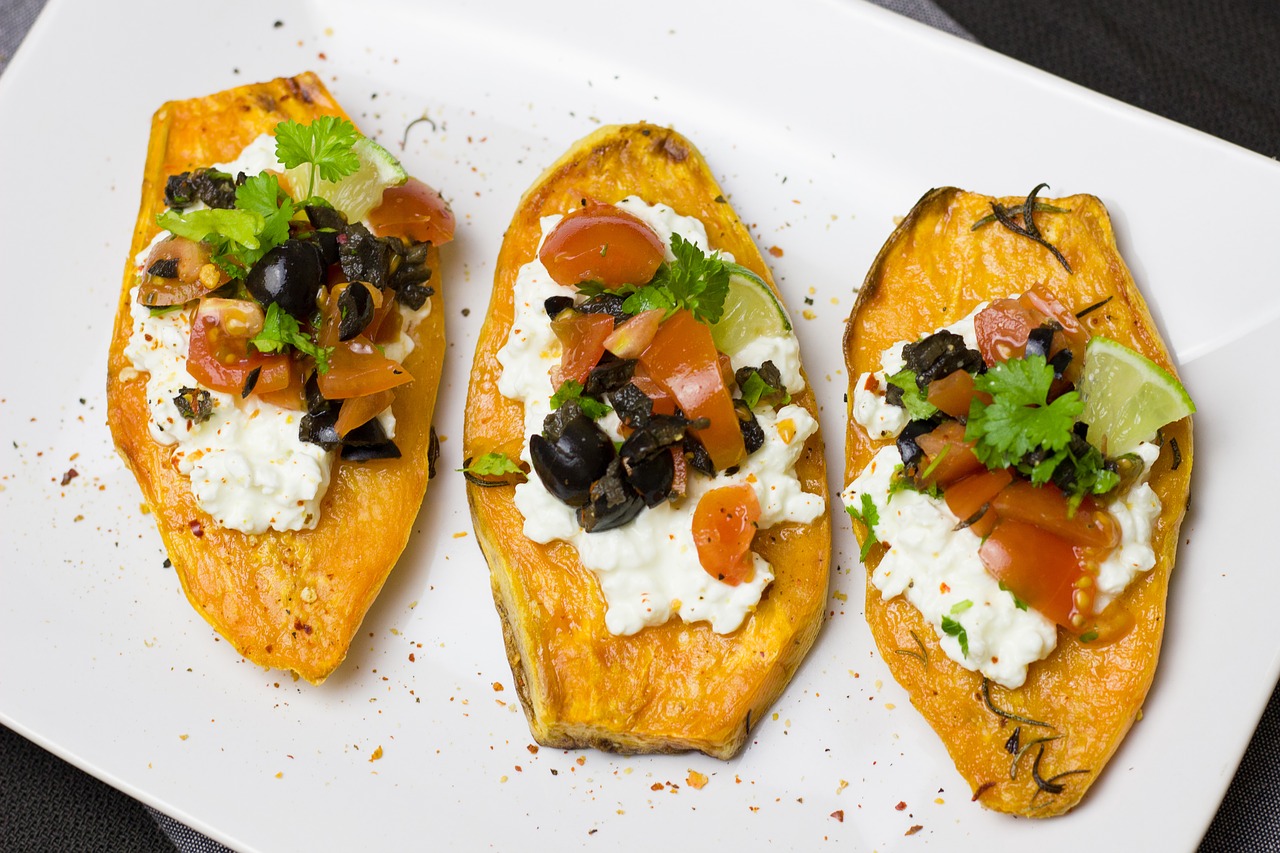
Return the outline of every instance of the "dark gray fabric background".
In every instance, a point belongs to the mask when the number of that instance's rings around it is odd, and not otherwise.
[[[1275,0],[1075,0],[1054,4],[1012,0],[874,0],[884,6],[950,32],[971,37],[990,48],[1109,95],[1272,157],[1280,156],[1280,3]],[[110,851],[221,853],[225,848],[161,815],[65,763],[6,728],[0,726],[0,853]],[[1201,853],[1280,850],[1280,694],[1271,701],[1217,817],[1200,845]],[[0,0],[0,69],[1,73],[45,0]],[[1096,850],[1108,850],[1107,839],[1098,838]]]

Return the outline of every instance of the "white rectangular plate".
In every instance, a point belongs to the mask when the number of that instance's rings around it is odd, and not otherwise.
[[[248,850],[462,847],[651,850],[658,845],[815,850],[825,840],[858,849],[998,849],[1191,848],[1207,825],[1274,685],[1280,650],[1273,624],[1280,583],[1263,533],[1273,525],[1277,457],[1258,441],[1280,417],[1280,399],[1261,374],[1280,324],[1272,242],[1280,230],[1280,167],[1271,161],[1126,107],[872,7],[852,2],[706,4],[661,0],[621,7],[578,0],[552,3],[85,3],[52,2],[0,83],[0,248],[5,280],[4,372],[0,372],[0,507],[5,555],[0,565],[0,719],[81,766],[232,846]],[[861,613],[863,575],[848,524],[838,509],[831,615],[812,654],[739,758],[723,763],[697,755],[633,757],[534,748],[516,697],[458,473],[465,384],[501,238],[522,190],[570,144],[601,124],[642,119],[673,125],[700,146],[771,261],[793,314],[822,409],[834,493],[840,485],[845,379],[839,342],[855,289],[894,222],[929,187],[946,184],[1014,196],[1045,180],[1057,195],[1091,191],[1111,207],[1123,249],[1198,402],[1194,496],[1173,581],[1162,666],[1141,721],[1078,811],[1046,823],[984,812],[876,655]],[[160,103],[314,68],[360,125],[451,199],[461,228],[443,258],[450,345],[437,421],[444,453],[411,542],[339,672],[319,689],[245,663],[189,607],[104,425],[104,360],[135,212],[151,114]],[[691,769],[710,777],[701,790],[685,783]]]

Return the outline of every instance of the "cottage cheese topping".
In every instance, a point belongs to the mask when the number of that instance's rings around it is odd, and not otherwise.
[[[768,562],[756,554],[753,578],[734,587],[712,578],[700,565],[692,534],[692,515],[701,496],[711,489],[737,483],[751,483],[761,505],[760,528],[783,522],[810,523],[826,510],[824,498],[803,491],[794,467],[807,438],[817,430],[817,422],[801,407],[787,404],[776,412],[765,404],[753,410],[765,435],[765,444],[747,458],[734,475],[689,476],[687,496],[676,505],[667,502],[641,512],[635,520],[617,529],[587,534],[578,524],[573,509],[552,496],[535,475],[515,488],[515,504],[524,516],[524,536],[540,544],[562,539],[577,548],[582,564],[596,575],[607,603],[606,627],[613,634],[628,635],[650,626],[663,624],[675,613],[687,622],[708,621],[719,634],[734,631],[757,605],[774,572]],[[497,387],[503,395],[525,404],[525,435],[541,432],[543,420],[550,411],[551,369],[560,362],[561,348],[543,306],[548,296],[573,296],[574,289],[556,284],[536,258],[520,270],[514,289],[515,319],[508,340],[496,355],[504,368]],[[668,245],[673,231],[706,251],[708,244],[705,228],[697,219],[679,216],[669,206],[629,198],[616,205],[645,220]],[[762,364],[759,352],[770,352],[791,394],[804,389],[794,335],[736,355],[733,368]],[[615,441],[622,441],[617,415],[611,414],[598,423]],[[561,218],[557,216],[541,220],[544,238]],[[527,444],[521,458],[530,463]]]
[[[977,552],[982,540],[968,529],[955,530],[959,520],[943,501],[909,489],[890,490],[892,476],[902,461],[897,447],[884,446],[841,495],[846,506],[862,512],[864,495],[869,496],[877,511],[876,537],[888,547],[870,578],[885,600],[902,594],[934,627],[942,649],[952,660],[1010,689],[1024,684],[1028,665],[1047,656],[1057,644],[1057,625],[1034,610],[1018,610],[1014,599],[985,569]],[[1160,448],[1145,442],[1136,451],[1144,463],[1144,473],[1128,491],[1105,507],[1117,520],[1123,538],[1100,565],[1096,581],[1095,614],[1106,608],[1138,574],[1155,567],[1155,555],[1151,543],[1153,526],[1162,506],[1146,480]],[[875,438],[893,438],[906,424],[905,410],[883,402],[884,377],[903,369],[902,341],[882,353],[883,371],[860,376],[853,406],[854,418]],[[972,320],[985,303],[962,320],[944,328],[964,337],[968,346],[977,349]],[[947,635],[942,626],[944,617],[964,628],[969,653],[964,655],[958,635]],[[868,376],[874,376],[877,390],[864,389]],[[889,408],[903,413],[899,425]]]
[[[299,413],[258,400],[211,391],[213,417],[199,424],[185,420],[172,401],[182,387],[199,387],[186,368],[191,322],[187,310],[177,310],[155,316],[137,301],[137,286],[130,293],[133,332],[124,353],[136,371],[148,373],[146,392],[151,415],[148,432],[159,444],[173,447],[172,461],[178,471],[189,477],[196,503],[222,526],[253,535],[271,530],[313,529],[319,521],[319,507],[329,484],[335,453],[299,439]],[[275,138],[265,133],[250,143],[235,161],[213,166],[223,172],[251,174],[284,167],[275,159]],[[430,314],[430,300],[417,312],[400,305],[403,319],[401,338],[386,347],[387,356],[401,361],[414,347],[411,330]],[[169,235],[164,231],[134,259],[140,279],[151,247]],[[389,438],[394,436],[395,419],[389,408],[378,416]]]

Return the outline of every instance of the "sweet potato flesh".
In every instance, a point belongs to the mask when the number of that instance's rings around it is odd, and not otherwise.
[[[878,556],[873,552],[867,564],[866,616],[883,659],[942,740],[979,801],[994,810],[1034,816],[1060,815],[1078,803],[1138,716],[1153,678],[1164,628],[1166,595],[1193,466],[1190,417],[1163,429],[1166,446],[1149,479],[1162,504],[1153,538],[1157,567],[1137,578],[1119,600],[1115,632],[1133,624],[1117,641],[1082,644],[1060,630],[1057,649],[1045,660],[1031,665],[1025,686],[1013,691],[990,685],[990,696],[996,707],[1054,726],[1050,729],[1002,718],[987,708],[980,675],[962,668],[943,654],[932,627],[901,597],[885,601],[869,580]],[[1047,249],[994,223],[972,231],[973,224],[991,213],[991,198],[945,187],[928,193],[888,239],[865,280],[846,331],[845,350],[849,380],[879,368],[883,349],[960,319],[982,301],[1018,294],[1040,284],[1074,313],[1110,297],[1107,303],[1081,320],[1090,335],[1104,334],[1142,353],[1173,373],[1174,367],[1145,304],[1117,250],[1108,215],[1100,200],[1085,194],[1046,202],[1071,212],[1035,214],[1044,237],[1060,249],[1074,271],[1069,274]],[[1039,745],[1023,754],[1015,779],[1009,778],[1013,756],[1005,746],[1019,724],[1021,744],[1046,736],[1061,735],[1045,745],[1038,772],[1045,781],[1067,771],[1088,770],[1057,779],[1059,794],[1039,789],[1032,772]],[[857,476],[881,445],[850,419],[846,447],[846,482]],[[898,650],[919,652],[917,637],[927,650],[927,662]],[[1175,470],[1169,442],[1177,441],[1182,460]],[[1020,206],[1022,199],[1000,199],[1005,205]]]
[[[513,487],[481,488],[471,485],[468,492],[479,541],[489,563],[496,606],[501,617],[511,666],[534,735],[540,743],[561,747],[588,746],[631,752],[701,751],[722,758],[735,754],[745,742],[746,734],[787,683],[817,634],[827,589],[830,548],[830,524],[825,514],[811,525],[783,524],[757,535],[753,548],[773,565],[776,576],[757,609],[736,632],[719,636],[704,623],[687,624],[677,619],[630,636],[614,636],[604,627],[605,604],[594,576],[579,564],[575,549],[561,541],[539,546],[520,535],[524,520],[512,503]],[[512,291],[519,268],[534,258],[540,236],[540,216],[572,210],[583,198],[612,203],[632,194],[672,206],[678,213],[699,218],[706,226],[712,249],[726,250],[771,283],[770,275],[748,233],[725,200],[700,154],[674,131],[644,124],[603,128],[576,145],[526,192],[507,232],[497,264],[492,301],[478,344],[467,406],[464,457],[498,450],[516,457],[524,444],[523,405],[500,396],[496,386],[501,369],[495,354],[507,338],[513,318]],[[797,466],[804,490],[826,496],[822,441],[817,434],[809,440]],[[813,397],[807,388],[795,401],[815,413]]]

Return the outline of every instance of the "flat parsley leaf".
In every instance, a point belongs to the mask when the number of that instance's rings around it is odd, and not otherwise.
[[[263,329],[250,342],[261,352],[273,353],[283,351],[286,345],[291,346],[301,352],[314,358],[319,372],[326,373],[329,369],[328,358],[332,348],[319,346],[308,336],[302,332],[296,319],[281,309],[277,303],[271,303],[266,310]]]
[[[886,379],[887,384],[898,387],[902,392],[902,404],[912,420],[926,420],[932,417],[939,411],[937,407],[928,402],[927,394],[919,388],[916,373],[909,369],[905,369]]]
[[[965,438],[976,442],[974,452],[988,468],[1005,468],[1015,465],[1030,452],[1041,449],[1056,453],[1065,449],[1071,440],[1075,420],[1084,408],[1077,392],[1069,391],[1048,404],[1047,397],[1055,375],[1043,356],[1033,355],[1000,363],[975,378],[975,387],[992,395],[994,401],[988,406],[976,397],[971,405]],[[1042,482],[1049,480],[1047,475],[1043,475]]]
[[[963,657],[967,658],[968,654],[968,643],[967,632],[960,622],[945,615],[942,617],[941,626],[943,631],[946,635],[956,637],[959,643]]]
[[[322,180],[334,182],[359,170],[360,160],[353,148],[360,135],[351,122],[331,116],[321,116],[306,126],[291,120],[279,123],[275,129],[277,159],[288,168],[295,168],[304,164],[310,164],[310,184],[306,195],[313,196],[317,173]]]
[[[524,473],[518,462],[501,452],[490,452],[472,460],[471,464],[456,470],[478,476],[500,476],[508,474]]]
[[[554,411],[570,401],[576,401],[584,415],[593,420],[597,420],[612,411],[610,406],[591,397],[582,395],[583,385],[575,380],[569,379],[562,383],[550,400],[551,406]]]
[[[862,544],[860,551],[860,560],[864,563],[871,548],[877,543],[878,539],[874,528],[879,523],[878,511],[870,495],[864,492],[861,497],[861,512],[851,506],[847,506],[846,510],[850,516],[862,522],[867,528],[867,535]]]

